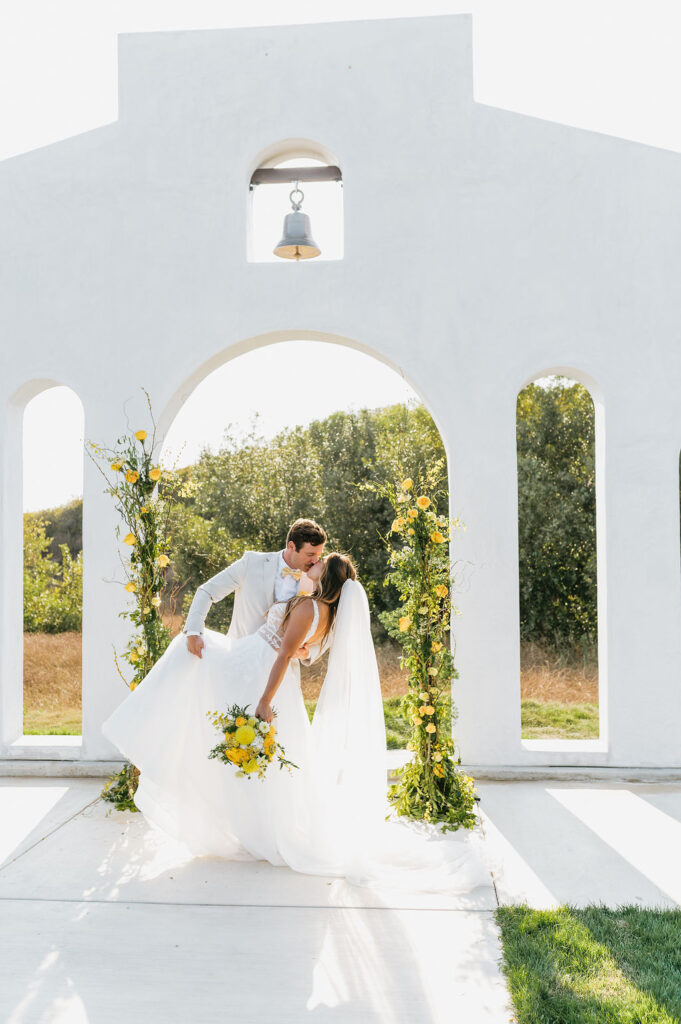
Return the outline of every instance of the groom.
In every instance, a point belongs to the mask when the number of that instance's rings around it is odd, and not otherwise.
[[[201,658],[204,645],[202,637],[206,615],[212,604],[235,592],[235,602],[228,635],[237,639],[254,632],[262,625],[269,609],[277,601],[286,601],[298,592],[300,576],[319,560],[327,538],[324,529],[311,519],[298,519],[290,526],[283,551],[264,553],[247,550],[242,557],[198,587],[189,610],[183,631],[187,638],[188,651]],[[308,666],[319,657],[320,648],[315,644],[301,662]]]

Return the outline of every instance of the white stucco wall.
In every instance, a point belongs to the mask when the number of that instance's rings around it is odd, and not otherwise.
[[[681,326],[681,155],[477,104],[473,99],[471,15],[264,28],[124,35],[119,42],[119,121],[0,164],[0,310],[3,474],[0,615],[2,756],[26,756],[13,742],[21,731],[21,414],[26,400],[50,382],[70,385],[84,403],[86,437],[102,441],[120,435],[123,413],[146,420],[141,384],[148,388],[165,429],[194,385],[216,366],[255,346],[296,338],[348,343],[400,368],[427,404],[443,435],[449,456],[452,510],[468,523],[454,557],[471,561],[456,623],[459,721],[455,732],[466,764],[681,765],[681,600],[678,474],[680,444]],[[598,525],[601,741],[545,751],[520,742],[515,402],[518,390],[537,374],[563,371],[591,386],[598,416]],[[342,168],[344,185],[344,260],[260,264],[247,261],[248,181],[267,155],[297,156],[300,138]],[[116,756],[98,726],[125,694],[112,662],[110,644],[124,641],[123,600],[113,515],[98,472],[86,459],[84,491],[84,759]]]

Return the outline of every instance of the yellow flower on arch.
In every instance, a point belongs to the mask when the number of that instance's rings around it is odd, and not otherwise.
[[[411,618],[408,616],[404,616],[399,619],[399,630],[402,632],[407,632],[411,625]]]
[[[124,543],[131,546],[136,545],[137,541],[135,537],[132,533],[128,533],[124,539]]]
[[[431,542],[438,544],[442,543],[446,540],[443,535],[440,531],[433,531],[430,535]]]
[[[129,581],[125,586],[125,590],[131,593],[132,593],[136,592],[137,588],[136,584],[132,581]]]
[[[143,430],[138,430],[134,435],[137,440],[141,441],[145,440],[147,436],[147,432],[146,431],[142,429]]]
[[[401,487],[403,491],[408,491],[412,488],[413,484],[413,480],[411,478],[407,478],[401,482]]]
[[[127,470],[125,478],[128,483],[136,483],[139,478],[139,472],[135,470]]]
[[[162,472],[160,468],[157,467],[149,471],[149,476],[152,481],[157,481],[161,478]]]
[[[166,567],[169,564],[170,560],[166,554],[160,554],[157,559],[157,563],[162,567]]]
[[[428,509],[431,503],[430,499],[426,496],[422,495],[417,498],[416,501],[417,506],[421,509],[424,510]]]

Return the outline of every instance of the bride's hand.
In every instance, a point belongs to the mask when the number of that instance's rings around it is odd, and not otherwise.
[[[299,660],[306,659],[309,655],[309,649],[306,643],[297,649],[296,653],[292,656],[292,660]]]
[[[257,717],[268,723],[272,721],[274,716],[270,704],[262,697],[256,708],[255,713],[256,717]]]

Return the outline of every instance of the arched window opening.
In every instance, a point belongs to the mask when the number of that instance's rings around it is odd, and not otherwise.
[[[77,395],[68,387],[56,386],[42,391],[26,404],[23,419],[23,501],[24,517],[23,606],[24,635],[23,680],[23,734],[33,736],[80,736],[82,731],[81,627],[82,619],[82,504],[83,482],[83,407]]]
[[[337,165],[313,157],[293,154],[285,159],[266,160],[253,173],[249,187],[251,200],[248,236],[248,261],[253,262],[317,262],[321,260],[338,260],[343,258],[343,186],[341,172]],[[309,253],[320,250],[318,254],[300,258],[300,251],[293,255],[291,246],[287,247],[286,256],[275,254],[274,250],[282,240],[287,215],[295,212],[298,202],[300,213],[310,219],[304,222],[309,228],[310,240],[317,247]],[[293,173],[300,168],[300,175]],[[295,193],[296,183],[300,191]]]
[[[175,511],[172,569],[181,592],[175,608],[163,604],[164,621],[174,634],[180,629],[198,586],[241,556],[246,548],[273,552],[284,547],[288,527],[298,517],[311,517],[323,525],[328,535],[327,550],[339,549],[350,554],[356,562],[371,605],[390,748],[405,748],[410,726],[397,707],[407,687],[407,671],[400,666],[401,648],[389,635],[379,616],[397,605],[399,596],[384,584],[388,558],[380,538],[387,533],[395,514],[389,504],[364,485],[403,477],[442,458],[445,490],[447,480],[444,444],[432,417],[402,376],[373,357],[343,345],[293,339],[258,348],[230,360],[207,375],[184,402],[165,436],[161,459],[184,473],[192,496]],[[301,673],[303,693],[311,716],[324,676],[325,657]],[[225,632],[230,625],[233,597],[229,596],[210,607],[204,625]],[[311,365],[324,384],[307,390],[304,402],[290,401],[297,372]],[[448,511],[444,497],[441,511]]]
[[[523,740],[594,740],[599,738],[599,707],[596,528],[596,460],[594,403],[586,386],[565,376],[538,377],[518,394],[516,421],[517,453],[521,653],[521,735]]]

